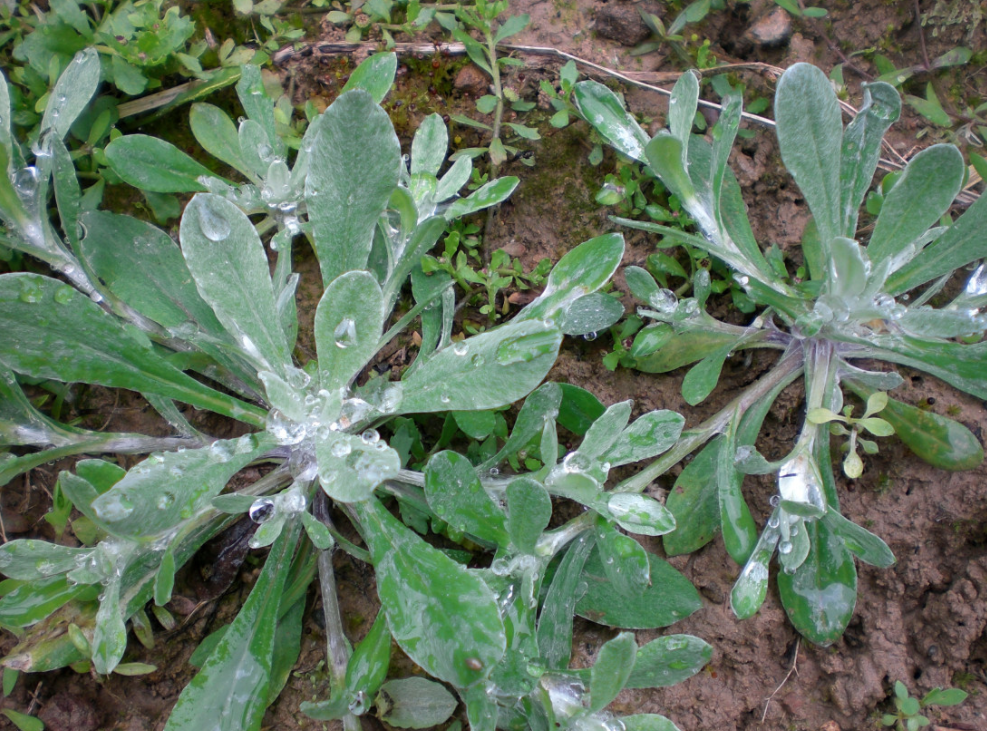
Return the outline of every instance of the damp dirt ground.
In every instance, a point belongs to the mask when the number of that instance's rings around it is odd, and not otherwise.
[[[611,708],[618,713],[663,713],[684,730],[846,731],[877,728],[895,680],[902,680],[916,695],[938,686],[962,687],[971,695],[963,705],[928,714],[941,728],[987,730],[987,467],[953,474],[931,468],[890,438],[855,482],[836,474],[843,511],[886,541],[899,561],[887,571],[859,565],[859,592],[854,616],[844,637],[826,649],[803,642],[787,621],[773,584],[763,607],[754,618],[740,622],[729,611],[729,591],[739,572],[718,540],[691,555],[670,559],[701,591],[703,608],[664,632],[695,634],[715,647],[712,662],[694,678],[668,689],[624,691]],[[706,38],[720,62],[784,68],[799,60],[813,62],[827,71],[843,62],[849,103],[859,106],[861,81],[877,72],[862,50],[875,48],[903,68],[936,57],[955,46],[987,47],[985,27],[919,25],[915,14],[965,2],[863,0],[819,3],[830,11],[826,20],[788,20],[767,0],[733,2],[684,32],[692,50]],[[259,559],[250,556],[230,574],[218,573],[210,559],[198,560],[181,574],[172,608],[180,623],[175,631],[158,631],[155,647],[147,650],[132,639],[127,659],[152,663],[159,669],[146,677],[97,679],[69,672],[23,676],[6,706],[38,714],[52,731],[156,731],[163,728],[170,708],[194,672],[186,662],[201,638],[233,617],[258,573]],[[512,159],[500,172],[519,176],[521,185],[490,226],[487,247],[506,249],[529,269],[546,256],[554,261],[582,240],[618,228],[592,199],[616,160],[609,151],[596,169],[586,163],[593,143],[584,124],[554,130],[538,91],[539,80],[555,80],[560,62],[541,56],[520,56],[527,64],[507,77],[522,97],[541,102],[531,116],[543,139],[522,145],[534,153],[533,168]],[[665,15],[664,4],[621,0],[516,0],[510,12],[531,14],[531,25],[515,40],[520,44],[555,48],[668,89],[685,64],[670,48],[634,58],[628,50],[648,37],[638,9]],[[550,378],[589,388],[606,404],[634,398],[636,414],[661,407],[681,411],[692,426],[715,411],[771,364],[765,357],[728,359],[720,385],[708,402],[692,408],[681,399],[682,371],[659,376],[621,369],[610,373],[601,361],[614,344],[603,334],[595,340],[569,339]],[[740,180],[757,240],[781,247],[794,261],[808,210],[782,168],[772,131],[749,125],[751,137],[739,141],[730,161]],[[404,59],[391,112],[410,131],[430,111],[470,113],[479,85],[458,59]],[[299,703],[327,691],[320,603],[313,590],[307,606],[300,659],[282,695],[265,717],[265,730],[336,728],[308,720],[298,710]],[[8,538],[46,534],[42,517],[57,474],[68,462],[41,467],[0,492],[0,509]],[[163,427],[147,404],[130,394],[90,389],[72,407],[87,427],[160,434]],[[895,397],[958,419],[980,437],[987,417],[984,403],[918,373],[901,369],[905,382]],[[354,641],[368,630],[377,607],[371,571],[339,554],[336,561],[343,616]],[[331,100],[345,71],[338,59],[308,58],[286,62],[279,72],[295,84],[295,102]],[[780,398],[766,420],[759,445],[766,454],[779,454],[796,438],[803,413],[800,386],[794,385]],[[949,106],[987,95],[987,69],[969,64],[949,73],[919,78],[909,93],[922,93],[929,79]],[[889,139],[904,157],[934,141],[956,141],[907,109]],[[311,347],[311,317],[320,286],[312,253],[299,250],[301,348]],[[628,106],[656,129],[664,124],[666,100],[659,92],[622,86]],[[574,664],[586,666],[615,631],[577,619]],[[744,490],[756,519],[764,522],[773,488],[764,478],[749,478]],[[733,79],[770,98],[774,79],[769,67],[733,70]],[[641,265],[658,244],[651,236],[625,231],[629,244],[624,265]],[[217,419],[195,424],[215,436],[234,436],[234,426]],[[312,25],[310,40],[340,39],[336,28]],[[650,487],[654,495],[672,487],[675,470]],[[462,147],[478,142],[475,132],[458,127]],[[661,554],[660,541],[645,539],[648,549]],[[364,729],[383,728],[377,720],[365,718]],[[641,644],[658,633],[638,632]],[[400,347],[388,356],[406,358]],[[0,729],[14,728],[0,717]]]

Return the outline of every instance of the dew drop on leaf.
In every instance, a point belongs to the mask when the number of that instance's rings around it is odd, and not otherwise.
[[[134,507],[130,500],[121,495],[110,495],[104,500],[100,500],[94,503],[93,508],[97,516],[102,520],[108,522],[114,522],[122,520],[128,517],[134,511]]]
[[[343,318],[334,330],[335,345],[340,348],[345,349],[355,344],[357,340],[355,322],[350,318]]]
[[[350,454],[352,447],[347,441],[341,440],[334,443],[331,447],[331,452],[334,457],[342,458]]]
[[[453,351],[455,355],[460,356],[465,356],[470,348],[467,343],[463,341],[458,341],[453,346]]]
[[[273,515],[275,511],[275,504],[273,499],[264,497],[257,500],[252,504],[248,512],[249,518],[255,523],[262,524],[269,520]]]
[[[231,231],[231,226],[229,221],[209,203],[204,201],[199,208],[199,223],[200,229],[205,237],[211,241],[218,242],[225,240],[229,235]]]
[[[59,304],[67,304],[71,299],[73,292],[73,288],[65,284],[57,289],[54,295],[55,302]]]

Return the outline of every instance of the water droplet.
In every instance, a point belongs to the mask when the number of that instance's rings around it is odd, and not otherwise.
[[[371,445],[375,444],[379,441],[380,437],[378,432],[373,429],[366,429],[361,435],[361,439],[364,444]]]
[[[793,536],[797,535],[799,532],[799,527],[797,523],[796,524],[792,524],[790,527],[790,535]]]
[[[13,182],[15,190],[20,197],[25,200],[31,200],[37,191],[38,183],[38,170],[34,165],[20,169],[15,173]]]
[[[339,322],[334,332],[335,345],[340,348],[345,349],[356,343],[356,329],[354,320],[350,318],[345,318]]]
[[[311,376],[304,370],[292,367],[289,366],[286,371],[287,383],[291,388],[299,390],[306,388],[311,381]]]
[[[54,301],[59,304],[67,304],[70,300],[74,292],[73,288],[65,284],[57,289],[54,295]]]
[[[770,498],[769,502],[772,507],[776,507],[780,504],[781,500],[780,496],[775,495]]]
[[[297,444],[305,439],[307,430],[304,424],[292,420],[287,417],[277,409],[273,409],[267,416],[266,425],[266,429],[281,445],[292,445]]]
[[[895,301],[893,297],[886,293],[879,293],[874,299],[874,304],[879,310],[888,311],[896,305]]]
[[[255,523],[262,524],[270,519],[273,515],[275,511],[275,502],[270,498],[264,497],[256,500],[251,506],[248,512],[249,518]]]
[[[468,353],[469,348],[468,344],[464,341],[457,341],[453,346],[453,351],[455,355],[460,356],[464,356]]]
[[[340,440],[333,443],[330,449],[332,455],[338,458],[342,458],[350,454],[352,450],[352,448],[349,442],[345,440]]]
[[[674,311],[677,306],[677,298],[674,292],[668,289],[659,289],[650,296],[648,301],[652,308],[661,313],[669,313]]]
[[[439,399],[442,404],[446,404],[450,403],[450,398],[448,394],[446,393],[441,393]]]
[[[25,278],[21,283],[21,287],[19,295],[20,301],[25,303],[32,304],[39,302],[42,298],[42,292],[41,288],[37,282],[29,278]]]
[[[773,529],[778,528],[780,524],[780,519],[776,516],[772,516],[767,523],[768,527]]]
[[[123,520],[133,513],[134,507],[131,501],[123,495],[112,493],[107,493],[93,503],[93,508],[97,516],[102,520],[108,522],[115,522]]]
[[[590,460],[586,456],[576,452],[572,452],[563,459],[562,466],[565,471],[571,473],[577,473],[584,472],[590,468]]]
[[[216,209],[217,207],[215,203],[210,202],[208,198],[205,198],[199,208],[199,227],[204,236],[211,241],[216,242],[220,242],[226,239],[229,235],[231,231],[231,224],[221,212]]]
[[[583,339],[588,342],[594,341],[597,337],[597,334],[594,330],[583,335]]]
[[[489,469],[488,473],[491,477],[495,477],[499,475],[500,471],[497,467],[493,467]]]
[[[381,412],[386,413],[392,413],[397,410],[402,400],[403,395],[402,388],[398,384],[385,389],[381,397],[379,407]]]
[[[166,491],[161,494],[155,501],[156,507],[161,510],[165,510],[172,506],[175,502],[175,495]]]
[[[737,283],[743,287],[746,287],[749,283],[749,278],[745,275],[736,275],[735,273],[734,277]]]
[[[353,700],[349,703],[348,708],[349,712],[358,716],[364,714],[367,708],[368,698],[367,694],[363,691],[360,691],[355,694]]]
[[[479,354],[474,354],[470,360],[471,365],[475,368],[482,366],[485,361],[484,357]]]
[[[786,555],[790,553],[793,549],[793,545],[791,541],[783,540],[778,545],[778,550],[780,554]]]
[[[97,304],[104,302],[104,297],[97,291],[94,290],[89,294],[90,300]]]
[[[210,447],[210,451],[217,462],[224,463],[228,461],[232,457],[229,443],[222,441],[216,441]]]

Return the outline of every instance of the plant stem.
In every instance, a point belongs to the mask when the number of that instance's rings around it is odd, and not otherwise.
[[[779,384],[787,379],[794,378],[804,366],[804,356],[800,348],[785,355],[766,376],[761,378],[719,412],[694,429],[687,431],[671,449],[639,473],[618,483],[612,492],[642,492],[654,479],[663,474],[671,467],[725,428],[736,412],[743,412]]]
[[[488,26],[486,30],[487,52],[494,89],[494,95],[497,99],[491,142],[500,138],[503,115],[504,102],[502,85],[497,58],[496,44],[492,30]],[[494,218],[500,206],[495,206],[488,209],[484,229],[483,252],[484,263],[490,264],[491,256],[488,242],[492,233]],[[491,158],[491,165],[489,179],[494,181],[499,173],[500,163]]]

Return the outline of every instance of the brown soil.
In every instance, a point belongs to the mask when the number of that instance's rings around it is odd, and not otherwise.
[[[917,695],[937,686],[961,686],[971,694],[961,707],[930,712],[944,727],[987,730],[987,490],[987,466],[967,473],[947,473],[930,468],[890,438],[857,481],[838,479],[844,512],[886,540],[899,562],[887,571],[860,565],[857,609],[844,637],[828,649],[802,642],[788,623],[773,585],[763,608],[754,618],[740,623],[729,610],[729,591],[739,571],[717,540],[693,555],[671,559],[700,589],[705,607],[668,631],[694,634],[714,645],[713,662],[693,679],[668,689],[625,691],[612,707],[617,713],[664,713],[686,731],[721,729],[816,730],[875,728],[895,680],[902,680]],[[221,599],[202,603],[200,567],[186,569],[173,607],[181,622],[174,632],[157,631],[157,645],[149,651],[132,641],[128,659],[156,664],[158,671],[139,679],[113,676],[101,683],[68,671],[22,678],[7,706],[39,713],[50,731],[160,730],[179,692],[194,674],[186,659],[204,635],[231,619],[256,575],[256,564],[249,560]],[[609,151],[599,169],[585,165],[591,143],[583,124],[556,131],[543,123],[541,142],[529,143],[537,158],[533,169],[510,161],[500,173],[520,176],[523,182],[492,228],[491,247],[503,247],[531,268],[542,257],[556,259],[581,240],[617,228],[591,200],[615,161]],[[900,66],[921,63],[922,53],[913,3],[872,0],[830,2],[826,21],[795,20],[792,38],[767,49],[744,34],[775,7],[769,0],[758,0],[713,13],[703,25],[685,30],[713,40],[713,53],[725,61],[762,61],[781,67],[808,60],[828,70],[841,61],[837,53],[877,47]],[[533,21],[516,42],[557,48],[611,68],[655,73],[681,70],[681,62],[664,50],[634,59],[627,47],[645,37],[637,7],[664,15],[664,4],[618,0],[516,0],[511,12],[530,12]],[[658,377],[625,370],[609,373],[600,361],[612,345],[605,336],[592,342],[569,340],[551,378],[589,388],[608,404],[632,397],[638,413],[657,408],[678,409],[692,425],[713,412],[770,363],[764,359],[728,361],[721,385],[708,402],[691,409],[680,399],[681,372]],[[796,188],[782,170],[772,132],[752,127],[755,137],[740,142],[732,157],[759,241],[795,251],[808,212]],[[298,712],[299,703],[327,691],[320,603],[313,592],[307,609],[301,658],[281,697],[267,715],[265,729],[321,728]],[[408,131],[432,110],[472,112],[471,97],[451,84],[461,62],[443,59],[437,70],[428,61],[409,61],[395,94],[403,103],[392,107]],[[0,505],[8,537],[50,534],[41,518],[58,471],[71,461],[39,469],[3,489]],[[154,432],[162,426],[142,401],[96,389],[83,392],[76,409],[89,427]],[[906,383],[895,396],[956,418],[980,435],[985,420],[984,403],[904,368]],[[354,641],[366,633],[378,608],[371,573],[362,565],[339,554],[336,565],[343,608]],[[778,454],[795,438],[801,418],[800,388],[795,386],[777,402],[764,427],[762,450]],[[336,94],[345,67],[311,59],[290,67],[300,103],[311,97]],[[312,254],[299,251],[302,352],[311,347],[311,318],[320,285]],[[984,68],[968,66],[935,80],[943,99],[985,94]],[[929,143],[938,133],[906,109],[891,138],[901,154]],[[536,98],[539,78],[554,79],[557,64],[537,57],[507,81],[527,98]],[[969,40],[959,26],[925,38],[932,59],[961,42],[976,50],[987,45],[983,23]],[[613,631],[578,621],[574,663],[587,666]],[[630,108],[663,125],[666,98],[648,90],[623,89]],[[773,489],[761,478],[750,478],[745,490],[756,519],[764,521]],[[630,244],[624,264],[641,264],[656,244],[650,237],[624,232]],[[769,97],[772,80],[746,71],[736,77]],[[859,104],[861,77],[846,67],[851,103]],[[230,426],[212,422],[198,426],[219,436]],[[867,74],[875,70],[861,55],[851,62]],[[463,147],[474,143],[471,131],[459,128]],[[669,489],[674,471],[654,487]],[[657,633],[639,632],[638,642],[650,641]],[[649,550],[661,553],[659,541],[647,540]],[[924,76],[911,93],[924,92]],[[0,717],[0,730],[13,727]]]

